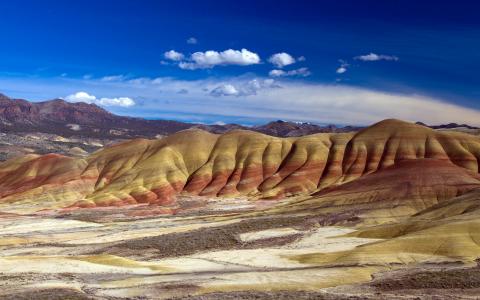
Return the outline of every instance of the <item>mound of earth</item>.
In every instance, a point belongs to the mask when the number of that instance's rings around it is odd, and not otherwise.
[[[35,204],[47,208],[73,206],[80,207],[114,206],[144,203],[169,207],[171,212],[175,212],[175,196],[181,194],[220,197],[247,196],[254,199],[273,199],[314,193],[318,207],[324,207],[334,203],[343,205],[351,203],[367,205],[381,199],[390,201],[386,208],[405,208],[404,214],[414,213],[442,201],[478,187],[478,158],[480,154],[480,138],[465,134],[437,131],[421,126],[396,120],[386,120],[356,133],[325,133],[293,138],[279,138],[243,130],[232,131],[221,135],[212,134],[198,129],[188,130],[157,140],[136,139],[105,148],[85,158],[70,158],[59,155],[31,156],[10,160],[0,165],[0,175],[5,179],[0,184],[0,202],[18,202],[35,200]]]

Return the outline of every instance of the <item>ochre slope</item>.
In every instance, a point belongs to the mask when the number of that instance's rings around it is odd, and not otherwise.
[[[170,202],[175,194],[181,192],[190,175],[202,166],[208,159],[218,136],[201,130],[188,130],[160,140],[151,140],[139,139],[119,144],[96,153],[88,158],[89,163],[87,171],[98,171],[99,175],[95,184],[95,192],[89,195],[89,202],[84,202],[80,205],[116,205],[138,203],[151,203],[166,204]]]
[[[29,155],[19,158],[15,158],[0,164],[0,203],[15,203],[18,205],[23,205],[29,211],[33,211],[45,208],[54,208],[63,207],[85,197],[93,191],[93,184],[98,176],[98,173],[94,170],[84,172],[88,164],[86,160],[67,157],[55,154],[41,155]],[[6,209],[2,208],[5,212],[10,205],[6,205]]]
[[[248,195],[258,197],[281,197],[298,193],[306,193],[316,190],[321,181],[333,183],[341,176],[341,164],[342,152],[351,135],[347,134],[320,134],[298,138],[282,139],[244,130],[234,131],[219,136],[198,130],[187,130],[164,139],[155,141],[138,140],[115,146],[100,152],[89,158],[89,168],[97,169],[100,175],[97,181],[95,192],[79,205],[118,205],[128,203],[154,203],[167,204],[171,202],[173,196],[181,192],[204,196],[227,196]],[[324,172],[328,164],[328,172]]]
[[[456,165],[472,171],[478,174],[478,159],[480,155],[479,140],[468,135],[459,133],[448,133],[438,132],[422,126],[396,120],[385,120],[358,132],[349,143],[346,150],[343,166],[345,181],[349,181],[367,173],[390,166],[399,161],[408,159],[429,158],[451,161]]]
[[[459,180],[451,182],[450,186],[475,185],[478,171],[478,158],[480,154],[480,139],[469,134],[439,132],[420,126],[396,120],[386,120],[356,133],[343,133],[339,134],[323,133],[293,138],[279,138],[242,130],[232,131],[222,135],[216,135],[200,130],[186,130],[160,140],[137,139],[100,150],[86,159],[56,158],[58,167],[37,163],[30,168],[31,163],[18,161],[19,166],[8,171],[11,177],[33,179],[39,174],[47,174],[48,181],[34,179],[38,184],[32,185],[32,189],[43,187],[45,182],[58,183],[65,187],[80,181],[84,186],[75,192],[77,206],[101,206],[146,203],[172,205],[175,195],[182,193],[209,196],[228,196],[247,195],[254,198],[277,198],[298,194],[307,194],[346,183],[380,170],[388,172],[389,168],[407,160],[430,159],[436,163],[423,163],[424,168],[463,172]],[[21,187],[16,182],[4,181],[0,183],[0,189],[14,192]],[[46,196],[52,199],[60,198],[58,189],[45,190]],[[434,183],[439,186],[451,180],[444,176]],[[457,191],[449,190],[446,196],[454,196],[463,191],[459,186]],[[406,168],[405,173],[412,172]]]

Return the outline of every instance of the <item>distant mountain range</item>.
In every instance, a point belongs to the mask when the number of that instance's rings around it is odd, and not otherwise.
[[[278,120],[261,126],[247,127],[236,124],[214,125],[194,124],[168,120],[151,120],[115,115],[96,105],[79,102],[72,103],[59,99],[41,102],[32,102],[21,99],[12,99],[0,93],[0,131],[10,133],[23,133],[38,132],[61,135],[66,137],[75,136],[98,138],[128,138],[143,137],[150,138],[172,134],[179,131],[191,128],[199,128],[214,133],[223,133],[237,129],[246,129],[263,133],[269,135],[281,137],[300,136],[322,132],[338,132],[357,131],[361,127],[337,127],[333,125],[324,126],[308,123],[293,122]]]
[[[153,120],[115,115],[96,105],[81,102],[75,103],[67,102],[61,99],[57,99],[41,102],[32,102],[21,99],[12,99],[0,93],[0,131],[6,133],[29,133],[36,132],[60,135],[66,137],[78,136],[88,138],[115,139],[124,139],[142,137],[149,138],[170,135],[179,131],[191,128],[198,128],[213,133],[221,134],[236,129],[241,129],[254,131],[277,137],[293,137],[324,132],[346,132],[357,131],[363,128],[354,126],[338,127],[334,125],[321,126],[316,124],[301,122],[294,122],[279,120],[262,125],[248,127],[236,124],[214,125],[195,124],[168,120]],[[436,129],[453,129],[458,128],[477,129],[479,128],[463,124],[450,123],[445,125],[429,126],[420,122],[416,124]]]
[[[462,124],[452,123],[437,125],[426,125],[426,124],[422,122],[418,122],[415,124],[432,128],[433,129],[456,129],[460,128],[471,129],[480,129],[480,127],[471,126],[466,124]]]
[[[12,99],[4,95],[0,94],[0,130],[3,132],[39,132],[56,134],[69,137],[74,135],[79,136],[103,138],[113,138],[152,137],[158,134],[163,135],[169,134],[192,127],[194,125],[180,122],[160,120],[150,120],[120,116],[115,115],[96,105],[79,102],[80,103],[70,103],[60,99],[56,99],[43,102],[31,102],[21,99]]]

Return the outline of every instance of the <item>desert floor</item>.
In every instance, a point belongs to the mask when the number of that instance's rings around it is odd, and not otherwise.
[[[176,215],[159,214],[155,207],[146,206],[48,211],[28,215],[0,213],[0,299],[287,299],[476,299],[480,293],[480,267],[453,261],[434,263],[401,264],[339,263],[334,259],[327,264],[310,263],[297,258],[313,254],[328,256],[337,253],[344,253],[363,245],[380,242],[376,239],[352,237],[347,234],[357,231],[357,226],[329,226],[317,218],[298,215],[266,215],[258,213],[275,204],[268,202],[252,202],[242,198],[217,200],[190,197],[181,199],[184,210]]]

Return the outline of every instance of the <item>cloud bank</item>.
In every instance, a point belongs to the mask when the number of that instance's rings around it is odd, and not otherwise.
[[[310,122],[359,125],[367,125],[388,118],[395,118],[411,121],[420,121],[430,124],[440,124],[448,122],[466,123],[480,127],[480,110],[466,107],[440,99],[412,93],[408,94],[391,93],[355,87],[344,84],[330,85],[295,81],[285,77],[269,78],[245,76],[223,79],[209,78],[198,80],[181,80],[167,77],[153,78],[130,78],[119,81],[103,81],[99,79],[53,79],[49,81],[32,78],[26,79],[0,78],[0,86],[4,87],[2,92],[10,96],[38,100],[52,99],[62,95],[68,95],[72,90],[83,91],[66,97],[68,101],[94,103],[106,106],[112,111],[133,116],[206,122],[211,121],[226,120],[246,123],[245,119],[262,121],[276,119],[296,120]],[[98,98],[93,95],[110,95],[116,93],[127,96],[116,98]]]

